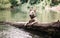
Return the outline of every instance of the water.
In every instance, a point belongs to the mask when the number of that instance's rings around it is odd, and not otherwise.
[[[37,13],[37,19],[41,22],[53,22],[59,20],[60,20],[60,12],[59,14],[60,10],[57,8],[55,8],[59,6],[60,8],[60,5],[52,7],[51,8],[50,4],[52,0],[47,1],[49,0],[42,0],[44,1],[39,0],[42,1],[38,4],[31,5],[29,4],[30,0],[26,3],[25,3],[13,8],[14,9],[10,9],[0,10],[0,21],[5,21],[18,22],[25,22],[29,20],[30,19],[29,16],[29,8],[27,7],[32,7],[30,6],[36,7]],[[43,35],[39,32],[36,32],[36,30],[32,30],[34,31],[28,29],[28,30],[21,28],[20,29],[12,26],[6,25],[0,25],[0,38],[45,38],[45,36],[48,37],[46,36],[48,35]],[[56,11],[56,9],[57,9],[57,10]]]
[[[28,12],[20,11],[22,10],[15,8],[17,9],[14,9],[10,10],[12,9],[6,10],[0,10],[0,21],[4,20],[5,21],[17,21],[20,22],[18,21],[23,22],[21,21],[25,22],[29,20],[30,19],[29,16],[29,12],[27,11]],[[51,22],[55,21],[60,20],[60,18],[58,17],[60,17],[59,13],[60,14],[59,12],[55,11],[53,11],[49,9],[49,11],[47,10],[48,8],[45,10],[41,11],[37,10],[37,19],[41,22]]]
[[[32,33],[34,32],[30,30],[32,32],[29,32],[29,31],[22,28],[19,28],[21,29],[8,25],[0,25],[2,28],[0,28],[0,38],[41,38],[39,37],[43,38],[42,37]],[[7,26],[9,28],[6,28]],[[4,26],[5,28],[3,28]],[[1,29],[2,29],[2,30],[1,31]]]
[[[0,38],[32,38],[29,34],[29,33],[24,31],[23,29],[19,29],[11,26],[7,26],[10,27],[6,29],[1,32],[0,33]],[[5,25],[5,27],[6,27],[6,26]]]
[[[60,20],[60,17],[59,19],[60,15],[59,15],[60,13],[59,14],[60,11],[58,8],[60,7],[60,5],[59,5],[52,7],[51,8],[50,4],[52,0],[44,0],[39,3],[34,5],[30,5],[30,3],[28,3],[32,0],[30,0],[26,3],[18,5],[20,6],[15,7],[12,9],[0,10],[0,20],[11,21],[21,21],[19,22],[24,21],[28,21],[30,19],[29,16],[29,9],[31,9],[27,7],[31,7],[31,6],[35,8],[36,8],[37,15],[37,19],[41,22],[51,22],[55,21]]]

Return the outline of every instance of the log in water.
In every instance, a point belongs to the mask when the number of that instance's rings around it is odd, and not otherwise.
[[[37,38],[41,38],[42,37],[38,37],[41,36],[45,38],[45,37],[50,38],[48,37],[55,38],[59,38],[60,36],[60,21],[49,23],[36,23],[32,25],[29,25],[25,26],[25,23],[27,22],[18,22],[20,23],[16,22],[6,22],[0,21],[0,24],[5,25],[9,25],[21,28],[24,28],[26,32],[27,29],[29,33],[35,34],[39,35]],[[34,33],[31,32],[32,30],[33,32]],[[29,37],[32,38],[34,37]],[[40,34],[41,34],[42,35],[40,35]],[[33,36],[33,35],[32,34],[32,36]],[[27,38],[27,37],[26,36],[26,38]]]
[[[49,23],[36,23],[32,25],[24,25],[28,22],[5,22],[1,21],[0,23],[7,24],[17,27],[21,28],[19,27],[26,28],[30,28],[39,30],[48,31],[60,31],[59,28],[60,30],[60,21]]]

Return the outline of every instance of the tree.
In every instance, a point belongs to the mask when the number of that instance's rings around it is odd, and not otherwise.
[[[10,6],[10,4],[9,4],[9,0],[0,0],[0,8],[6,8]],[[8,5],[7,4],[8,4]],[[7,6],[6,5],[7,5]]]
[[[17,6],[18,1],[14,0],[9,0],[11,4],[11,6]]]
[[[59,4],[60,2],[60,0],[52,0],[51,6],[54,6]]]

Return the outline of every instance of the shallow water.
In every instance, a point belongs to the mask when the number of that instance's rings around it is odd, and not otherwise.
[[[0,28],[0,38],[43,38],[41,36],[37,35],[39,33],[37,32],[36,31],[37,34],[34,34],[31,30],[29,31],[22,28],[18,28],[11,26],[7,25],[9,26],[5,25],[0,25],[2,28]],[[6,28],[3,28],[4,27]],[[1,29],[2,29],[2,30],[1,31]]]

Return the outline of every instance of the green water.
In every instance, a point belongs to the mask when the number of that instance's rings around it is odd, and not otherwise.
[[[29,12],[20,11],[20,9],[16,10],[18,9],[11,9],[13,10],[10,9],[8,10],[0,10],[0,21],[3,21],[1,20],[6,21],[21,21],[19,22],[24,21],[28,21],[30,19],[29,16]],[[60,13],[59,12],[49,11],[43,11],[43,13],[37,12],[37,19],[41,22],[51,22],[55,21],[60,20],[59,16],[60,18]]]
[[[21,21],[19,22],[24,21],[28,21],[30,19],[29,16],[29,9],[31,8],[27,8],[32,6],[35,7],[36,7],[37,11],[37,19],[41,22],[51,22],[55,21],[60,20],[60,17],[59,19],[60,16],[60,12],[59,14],[60,11],[58,12],[51,10],[45,10],[45,7],[48,6],[50,6],[47,8],[52,7],[50,5],[52,1],[53,0],[42,0],[44,1],[40,0],[40,3],[35,4],[31,5],[30,2],[32,2],[33,4],[34,0],[33,2],[30,0],[26,3],[22,4],[21,4],[13,9],[0,10],[0,21],[3,21],[1,20],[6,21]]]
[[[22,13],[19,11],[15,9],[11,10],[11,9],[7,10],[0,10],[0,21],[3,21],[1,20],[6,21],[27,21],[27,13],[22,12]]]

